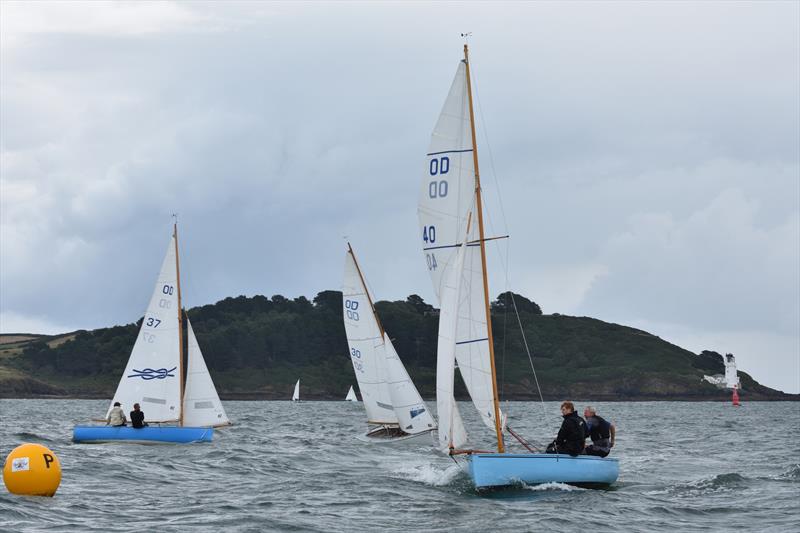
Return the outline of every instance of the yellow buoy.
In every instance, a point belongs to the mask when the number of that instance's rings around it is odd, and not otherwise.
[[[53,496],[60,485],[61,477],[61,466],[59,460],[51,450],[44,446],[38,444],[26,443],[17,447],[7,456],[3,470],[3,479],[7,489],[10,493],[22,495]]]

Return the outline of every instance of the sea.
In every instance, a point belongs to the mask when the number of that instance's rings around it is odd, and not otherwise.
[[[392,444],[365,443],[356,438],[366,430],[364,409],[360,403],[305,401],[229,401],[224,404],[234,426],[216,430],[212,444],[72,444],[72,426],[103,415],[109,402],[94,400],[18,400],[0,399],[0,460],[22,442],[42,443],[56,453],[62,465],[62,482],[54,497],[20,497],[0,489],[0,531],[343,531],[515,531],[800,531],[800,402],[746,402],[737,408],[726,402],[620,402],[595,404],[599,414],[617,425],[617,444],[612,453],[620,462],[620,480],[609,489],[585,489],[557,483],[479,492],[472,486],[461,459],[455,461],[434,451],[430,436]],[[514,430],[539,446],[552,439],[560,425],[559,402],[511,402],[502,405]],[[492,447],[492,432],[482,425],[470,404],[460,403],[472,445]],[[522,449],[509,438],[511,449]],[[576,402],[581,413],[586,403]]]

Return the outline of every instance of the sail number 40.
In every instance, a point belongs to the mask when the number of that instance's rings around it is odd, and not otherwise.
[[[423,226],[423,241],[426,243],[434,243],[436,239],[436,230],[434,226]]]
[[[431,159],[429,165],[429,174],[432,176],[443,175],[448,173],[450,164],[449,158],[445,156]],[[429,183],[429,198],[442,198],[447,196],[448,192],[448,182],[445,180],[434,180]]]

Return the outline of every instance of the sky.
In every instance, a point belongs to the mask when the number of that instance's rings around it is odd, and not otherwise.
[[[800,2],[450,2],[267,3],[263,2],[0,2],[0,332],[55,333],[134,322],[146,308],[172,227],[172,213],[178,213],[184,302],[191,307],[238,295],[312,296],[341,286],[346,237],[352,244],[377,299],[396,300],[415,293],[436,304],[421,249],[416,210],[429,139],[462,53],[462,32],[468,32],[476,101],[478,144],[490,235],[510,234],[489,256],[491,293],[513,290],[537,302],[546,313],[588,316],[643,329],[696,353],[704,349],[735,353],[739,367],[767,386],[800,393]]]

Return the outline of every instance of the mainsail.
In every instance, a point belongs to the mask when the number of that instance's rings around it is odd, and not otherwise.
[[[292,398],[292,401],[299,401],[300,396],[299,394],[299,390],[300,380],[298,379],[294,387]]]
[[[352,386],[350,386],[349,390],[345,398],[345,401],[358,402],[358,399],[356,395]]]
[[[345,260],[343,284],[343,318],[352,362],[369,423],[378,424],[395,424],[399,422],[394,410],[391,396],[386,381],[385,344],[383,336],[370,304],[366,289],[363,285],[352,253],[348,250]]]
[[[231,424],[221,403],[191,325],[187,316],[188,348],[188,357],[187,372],[184,399],[183,424],[187,426],[222,426]]]
[[[134,403],[139,403],[150,422],[178,421],[180,417],[181,401],[180,348],[177,259],[176,248],[176,235],[172,234],[153,293],[128,362],[106,415],[110,412],[114,402],[120,402],[124,411],[131,410]]]
[[[484,272],[481,256],[476,199],[476,185],[468,91],[466,63],[461,61],[432,135],[428,151],[418,210],[421,238],[426,262],[440,306],[444,310],[445,303],[443,295],[446,283],[460,283],[459,297],[456,302],[455,355],[462,377],[475,406],[486,426],[495,428],[493,383],[483,283]],[[458,275],[454,277],[456,258],[466,235],[466,242],[462,266]]]

